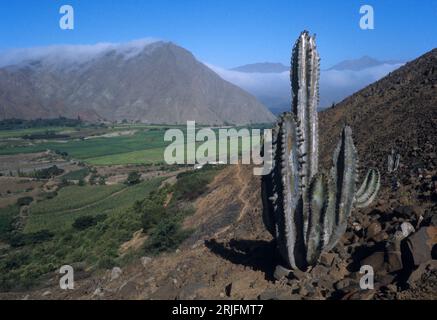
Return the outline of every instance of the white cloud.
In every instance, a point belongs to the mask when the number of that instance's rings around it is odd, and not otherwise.
[[[392,71],[402,66],[402,64],[385,64],[358,71],[345,70],[341,71],[335,70],[329,70],[321,71],[320,84],[320,107],[324,108],[328,106],[333,102],[339,102],[351,94],[380,79]],[[290,99],[290,85],[289,72],[279,73],[247,73],[225,69],[209,64],[206,65],[218,74],[224,79],[240,87],[258,97],[264,97],[277,98],[276,101],[281,100],[287,103]]]
[[[42,60],[47,63],[83,63],[95,58],[112,50],[114,50],[125,55],[127,59],[136,55],[148,45],[160,41],[157,39],[145,38],[125,43],[99,43],[91,45],[57,45],[42,47],[11,49],[0,51],[0,67],[14,65],[33,60]]]

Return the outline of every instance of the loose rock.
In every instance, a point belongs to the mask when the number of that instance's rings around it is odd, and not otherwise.
[[[407,222],[403,222],[401,225],[401,231],[404,238],[408,237],[411,234],[415,232],[415,229],[411,223]]]
[[[274,277],[276,280],[280,280],[289,276],[292,271],[280,265],[277,265],[274,272]]]
[[[430,226],[428,227],[423,227],[415,233],[408,237],[407,242],[415,265],[417,266],[432,259],[432,255],[431,254],[433,246],[437,243],[437,227]]]
[[[142,257],[140,260],[142,265],[146,268],[146,267],[152,260],[152,258],[148,257]]]
[[[117,267],[114,267],[111,272],[111,277],[110,281],[116,280],[117,279],[121,276],[122,272],[121,268]]]

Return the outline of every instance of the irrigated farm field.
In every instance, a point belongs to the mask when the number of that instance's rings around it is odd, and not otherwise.
[[[96,271],[122,265],[132,258],[146,254],[153,255],[176,249],[190,231],[181,228],[181,224],[184,218],[193,212],[195,199],[205,191],[206,186],[223,166],[213,165],[193,168],[193,165],[169,165],[163,160],[167,145],[179,146],[176,159],[181,162],[188,160],[193,163],[193,155],[187,156],[186,150],[196,150],[198,155],[211,156],[204,151],[216,150],[217,157],[223,156],[223,149],[234,156],[250,150],[249,135],[245,136],[238,141],[225,138],[221,141],[163,141],[166,129],[177,128],[182,130],[186,139],[185,127],[131,124],[115,125],[91,125],[74,122],[72,126],[56,125],[41,126],[37,123],[29,123],[38,127],[16,129],[14,121],[2,125],[11,125],[13,129],[0,129],[0,173],[1,177],[0,200],[0,281],[0,291],[26,289],[41,281],[63,265],[85,266],[87,270]],[[134,238],[133,233],[140,234],[141,240],[135,249],[129,249],[129,242]],[[60,119],[54,121],[61,123],[70,121]]]
[[[149,192],[158,188],[164,178],[157,178],[150,181],[146,181],[132,187],[128,187],[123,185],[105,186],[73,186],[62,188],[57,197],[49,200],[42,201],[30,206],[30,214],[24,230],[27,233],[40,231],[45,229],[52,232],[56,232],[69,227],[78,217],[85,216],[95,216],[104,214],[109,216],[115,211],[129,208],[135,201],[143,199]]]
[[[168,128],[179,128],[185,132],[186,128],[182,127],[134,125],[122,125],[115,127],[99,128],[40,128],[17,130],[6,130],[0,131],[0,155],[10,155],[36,153],[50,150],[66,154],[70,157],[94,165],[115,165],[160,163],[164,162],[164,150],[171,143],[164,141],[164,134]],[[30,134],[42,134],[46,132],[52,132],[50,139],[26,139]],[[239,148],[240,152],[248,148],[241,145],[232,149]],[[197,148],[203,142],[196,142]],[[56,134],[62,134],[61,138],[57,138]],[[190,147],[188,142],[184,142],[186,146]]]

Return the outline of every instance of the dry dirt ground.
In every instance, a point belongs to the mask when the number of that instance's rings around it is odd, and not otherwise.
[[[0,173],[7,175],[12,171],[16,176],[18,170],[25,173],[43,169],[50,167],[54,165],[67,171],[71,171],[77,169],[78,167],[69,161],[63,159],[59,156],[51,152],[46,152],[34,153],[30,154],[4,155],[0,156]]]

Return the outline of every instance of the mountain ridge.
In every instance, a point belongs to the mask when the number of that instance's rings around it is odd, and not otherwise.
[[[290,70],[290,69],[289,65],[288,67],[282,64],[282,63],[262,62],[264,63],[258,63],[248,64],[240,66],[231,69],[229,70],[249,73],[280,73],[285,72]]]
[[[108,45],[92,56],[84,48],[81,52],[83,60],[72,57],[72,61],[62,61],[71,58],[66,54],[60,57],[60,61],[42,58],[0,68],[0,119],[15,118],[31,119],[36,118],[52,118],[60,115],[73,118],[80,117],[85,120],[94,121],[116,121],[127,120],[148,123],[181,124],[191,119],[203,124],[222,124],[226,123],[239,124],[270,122],[274,120],[274,116],[252,96],[236,86],[222,79],[215,73],[197,60],[191,52],[172,43],[160,41],[145,45],[141,50],[134,46],[121,52]]]
[[[401,64],[405,61],[391,60],[379,60],[366,55],[358,59],[354,59],[344,60],[327,69],[328,70],[335,70],[342,71],[344,70],[359,71],[370,68],[386,64],[391,65]]]

